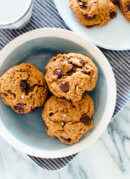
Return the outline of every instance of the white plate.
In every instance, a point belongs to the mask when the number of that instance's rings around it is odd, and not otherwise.
[[[126,50],[130,49],[130,24],[121,13],[119,9],[118,8],[118,13],[117,17],[109,22],[106,26],[102,27],[96,27],[89,29],[88,29],[84,26],[78,22],[75,15],[69,7],[69,0],[54,0],[56,6],[61,16],[70,29],[72,29],[74,32],[78,33],[87,39],[99,46],[107,49],[116,50]]]

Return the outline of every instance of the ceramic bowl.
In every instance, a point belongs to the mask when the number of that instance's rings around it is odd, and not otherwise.
[[[81,37],[75,33],[66,30],[53,28],[38,29],[28,32],[18,37],[12,41],[7,45],[3,49],[0,54],[0,76],[10,68],[23,62],[27,63],[31,63],[35,65],[42,71],[45,73],[45,67],[46,65],[52,57],[60,53],[65,53],[74,52],[83,54],[88,56],[94,61],[97,66],[99,70],[99,79],[95,89],[89,93],[94,101],[95,107],[95,113],[93,117],[94,121],[94,128],[81,138],[78,143],[71,145],[67,145],[63,144],[57,139],[52,139],[46,134],[44,125],[42,119],[41,114],[42,108],[33,113],[23,114],[18,114],[13,111],[10,107],[5,105],[0,98],[0,133],[3,138],[9,143],[17,149],[27,154],[38,157],[49,158],[56,158],[68,156],[76,153],[86,148],[98,139],[104,131],[111,120],[113,112],[115,107],[116,99],[116,85],[114,75],[111,67],[106,58],[98,48],[94,45],[88,41]]]

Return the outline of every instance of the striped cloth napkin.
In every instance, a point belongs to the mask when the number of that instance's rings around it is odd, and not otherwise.
[[[2,49],[6,44],[17,36],[30,30],[43,27],[54,27],[66,29],[70,30],[65,24],[58,13],[52,0],[35,0],[34,5],[32,17],[30,23],[26,25],[23,29],[17,30],[0,30],[0,49]],[[115,75],[117,86],[117,99],[115,111],[114,115],[115,114],[130,100],[130,75],[129,71],[130,67],[130,51],[113,51],[107,50],[100,48],[100,49],[108,59],[113,69]],[[55,170],[63,167],[64,166],[75,157],[76,154],[71,156],[63,158],[57,159],[47,159],[37,158],[32,156],[28,156],[33,160],[40,166],[49,170]]]

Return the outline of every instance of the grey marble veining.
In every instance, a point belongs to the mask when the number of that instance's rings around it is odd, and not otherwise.
[[[105,133],[101,138],[101,141],[106,145],[108,150],[110,153],[114,158],[117,162],[118,166],[120,167],[120,169],[123,173],[127,172],[130,174],[130,137],[130,102],[125,108],[125,109],[121,111],[121,112],[117,114],[108,127],[106,132]],[[109,140],[109,144],[108,142]]]
[[[71,163],[62,169],[55,171],[48,171],[41,168],[34,163],[29,157],[22,153],[16,150],[8,144],[0,137],[0,179],[36,179],[34,178],[43,179],[100,179],[130,179],[130,102],[112,121],[109,126],[100,139],[91,146],[76,156]]]

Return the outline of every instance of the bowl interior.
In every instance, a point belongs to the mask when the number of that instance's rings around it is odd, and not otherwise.
[[[107,94],[107,86],[105,76],[102,70],[93,55],[89,53],[86,49],[79,45],[71,41],[60,38],[50,37],[44,37],[42,38],[34,39],[27,42],[16,48],[5,60],[0,68],[0,76],[11,67],[18,64],[22,62],[31,63],[38,67],[45,75],[45,67],[51,58],[59,53],[67,53],[72,52],[81,53],[90,57],[95,63],[99,69],[99,79],[95,89],[89,93],[94,101],[95,107],[95,114],[93,118],[95,126],[92,130],[82,137],[79,142],[83,140],[93,132],[100,122],[101,119],[106,106]],[[33,113],[23,114],[18,114],[13,111],[9,106],[4,105],[0,97],[0,117],[4,125],[12,135],[25,144],[37,149],[51,151],[56,150],[63,149],[70,146],[63,144],[57,139],[53,139],[47,136],[41,115],[42,108]]]

